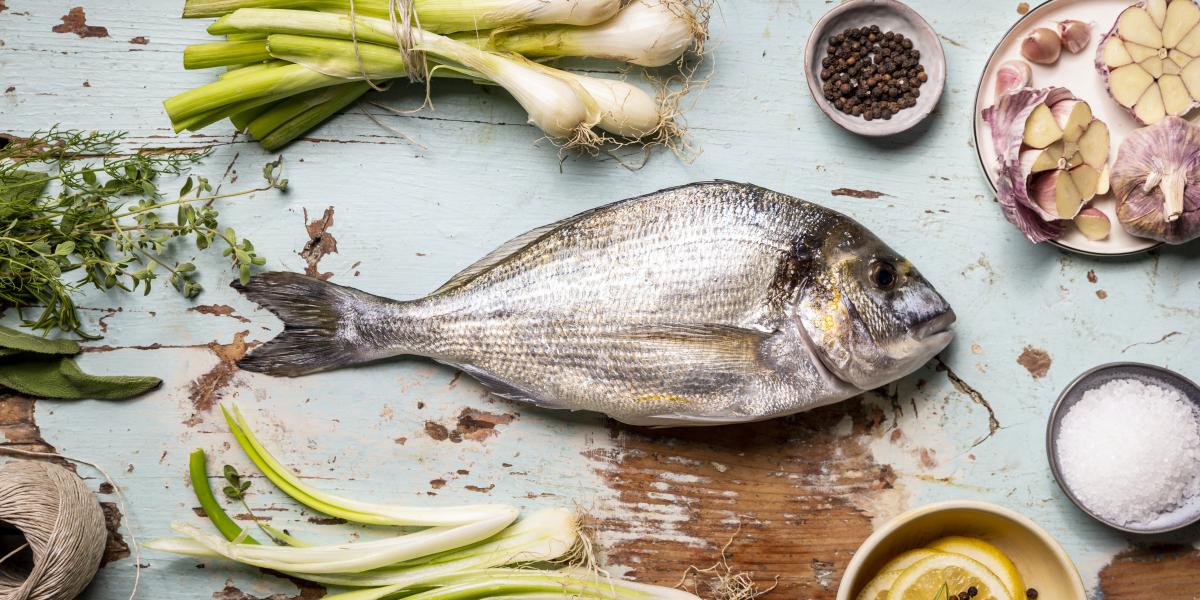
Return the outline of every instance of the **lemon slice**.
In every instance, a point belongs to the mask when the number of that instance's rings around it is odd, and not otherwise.
[[[903,571],[893,584],[885,600],[931,600],[936,598],[943,585],[947,586],[950,595],[955,595],[972,587],[976,588],[978,593],[973,600],[1015,600],[1002,581],[983,564],[960,554],[946,553],[940,553],[918,561]]]
[[[858,595],[856,600],[885,600],[893,583],[901,574],[901,570],[893,570],[889,571],[885,570],[876,575]]]
[[[894,571],[902,571],[918,561],[935,555],[938,553],[935,549],[921,548],[905,552],[892,559],[881,568],[879,572]]]
[[[993,545],[978,539],[959,536],[943,537],[927,546],[934,550],[954,553],[966,556],[984,565],[1003,582],[1010,595],[1017,598],[1023,595],[1025,587],[1019,572],[1011,560],[1001,551]]]

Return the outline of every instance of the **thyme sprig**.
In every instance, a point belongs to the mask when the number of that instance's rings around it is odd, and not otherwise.
[[[160,268],[167,272],[169,285],[189,299],[202,292],[194,263],[172,261],[164,256],[180,240],[191,240],[200,251],[218,243],[242,281],[248,280],[252,267],[266,263],[249,240],[238,238],[233,227],[222,227],[214,202],[274,189],[286,190],[287,180],[282,178],[282,158],[267,164],[263,168],[264,185],[251,189],[224,193],[207,178],[189,173],[210,152],[143,149],[131,152],[121,152],[126,132],[89,132],[53,127],[24,138],[13,138],[0,149],[0,308],[20,309],[23,325],[39,330],[57,329],[93,339],[83,329],[72,297],[88,285],[101,289],[149,293]],[[166,196],[157,188],[157,177],[186,175],[177,196]],[[26,318],[27,310],[40,307],[36,315]],[[174,220],[164,217],[173,208]]]

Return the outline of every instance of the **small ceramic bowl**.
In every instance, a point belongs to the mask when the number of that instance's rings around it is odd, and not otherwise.
[[[975,501],[953,501],[933,504],[900,515],[876,530],[856,551],[839,585],[837,600],[853,600],[886,562],[906,551],[921,547],[939,538],[950,535],[961,535],[979,538],[996,546],[1013,561],[1027,586],[1038,590],[1040,598],[1052,598],[1056,600],[1086,600],[1086,594],[1080,577],[1071,559],[1051,536],[1031,520],[1011,510],[992,504]]]
[[[946,66],[944,52],[938,35],[922,17],[907,5],[895,0],[849,0],[833,8],[816,23],[806,43],[804,62],[809,89],[814,99],[825,115],[842,127],[857,134],[870,137],[879,137],[897,134],[915,126],[930,114],[942,96],[946,75]],[[928,81],[920,87],[920,95],[915,106],[900,111],[889,120],[878,119],[870,121],[841,112],[825,100],[820,79],[821,63],[827,52],[829,38],[849,28],[876,25],[882,30],[897,32],[912,40],[915,48],[920,51],[920,62],[928,76]]]
[[[1063,478],[1058,458],[1056,442],[1063,417],[1082,397],[1084,393],[1117,379],[1132,379],[1177,390],[1200,409],[1200,388],[1195,383],[1175,372],[1148,364],[1122,362],[1101,365],[1086,371],[1069,384],[1059,397],[1051,413],[1047,430],[1047,452],[1052,473],[1059,486],[1069,499],[1081,510],[1107,526],[1129,533],[1142,534],[1160,534],[1178,530],[1200,522],[1200,496],[1148,523],[1124,525],[1109,521],[1094,512],[1075,495]]]

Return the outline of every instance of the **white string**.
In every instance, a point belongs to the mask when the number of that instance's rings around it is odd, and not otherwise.
[[[135,563],[135,575],[129,599],[134,600],[137,592],[142,568],[141,563],[140,546],[137,541],[132,522],[132,517],[127,508],[124,497],[119,486],[111,476],[102,468],[96,464],[89,461],[55,453],[47,453],[23,450],[5,446],[0,446],[0,453],[9,453],[24,456],[39,458],[55,458],[64,459],[91,467],[101,474],[113,488],[118,500],[118,505],[121,512],[125,516]]]

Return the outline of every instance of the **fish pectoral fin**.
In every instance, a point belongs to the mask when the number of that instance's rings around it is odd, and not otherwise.
[[[739,371],[746,372],[764,368],[760,350],[764,342],[771,334],[767,332],[721,324],[671,324],[640,327],[619,334],[626,339],[633,339],[646,344],[656,346],[676,357],[687,366],[712,371]]]
[[[477,381],[495,395],[504,399],[529,403],[544,408],[565,408],[559,403],[545,399],[530,391],[503,380],[488,371],[471,365],[446,363],[453,367],[459,369]]]
[[[763,417],[751,417],[743,415],[694,415],[682,413],[662,413],[664,414],[646,415],[617,419],[627,424],[658,429],[678,427],[694,427],[717,426],[746,423],[761,420]]]

